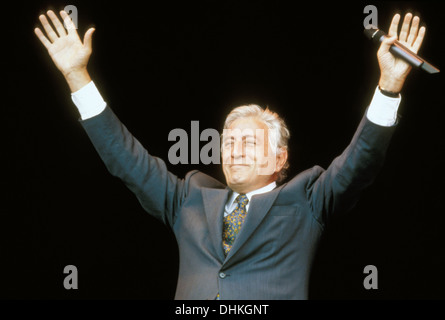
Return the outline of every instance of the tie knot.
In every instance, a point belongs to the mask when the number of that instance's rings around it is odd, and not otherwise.
[[[237,203],[241,206],[243,206],[247,205],[248,201],[249,201],[246,195],[244,194],[240,194],[236,197],[235,202]]]

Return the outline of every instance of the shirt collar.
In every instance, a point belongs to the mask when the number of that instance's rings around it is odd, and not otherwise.
[[[276,182],[275,181],[263,187],[252,191],[246,194],[250,204],[250,201],[253,195],[265,193],[273,190],[276,186]],[[239,193],[232,191],[232,194],[228,202],[227,201],[228,206],[232,206],[232,205]]]

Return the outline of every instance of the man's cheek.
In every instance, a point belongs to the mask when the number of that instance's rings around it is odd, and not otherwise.
[[[223,165],[229,165],[231,161],[231,157],[223,154],[222,157],[222,161]]]
[[[275,172],[276,164],[276,157],[266,157],[262,159],[262,163],[257,165],[257,174],[260,175],[270,176],[271,175]]]

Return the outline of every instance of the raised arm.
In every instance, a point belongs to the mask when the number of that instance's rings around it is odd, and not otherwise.
[[[425,27],[419,28],[419,18],[409,13],[405,16],[399,36],[398,31],[400,15],[396,14],[392,20],[389,32],[390,38],[385,39],[378,51],[377,55],[381,73],[379,85],[366,115],[361,122],[351,142],[344,152],[333,161],[326,171],[317,166],[313,171],[307,187],[307,195],[315,216],[320,222],[324,222],[333,213],[339,211],[345,212],[355,205],[362,191],[372,183],[383,164],[387,148],[394,130],[397,116],[397,110],[400,99],[386,96],[393,94],[398,95],[402,89],[404,83],[411,69],[410,65],[404,61],[392,55],[389,51],[390,46],[398,39],[404,45],[417,54],[425,34]]]
[[[92,36],[95,29],[91,28],[85,33],[83,42],[81,41],[74,24],[69,16],[65,11],[61,11],[60,14],[67,28],[67,31],[61,21],[53,11],[49,10],[47,14],[53,25],[49,23],[48,18],[44,15],[39,16],[40,21],[46,34],[39,28],[34,29],[35,34],[46,48],[55,65],[64,76],[72,92],[76,92],[90,82],[91,80],[87,70],[87,65],[92,52]]]
[[[161,159],[151,156],[147,151],[119,120],[110,108],[106,107],[103,111],[86,117],[81,117],[81,123],[99,155],[112,175],[120,178],[131,191],[135,194],[142,206],[146,211],[166,224],[172,226],[175,219],[175,215],[182,203],[187,192],[187,177],[193,176],[192,172],[184,179],[179,179],[167,170],[167,166]],[[72,92],[85,98],[77,104],[84,104],[86,108],[95,110],[94,105],[98,100],[104,101],[92,82],[87,70],[87,64],[92,52],[92,35],[95,28],[90,28],[85,34],[83,44],[80,39],[73,23],[65,11],[60,13],[68,30],[66,31],[63,25],[53,11],[46,12],[53,23],[54,29],[44,14],[39,17],[47,36],[38,27],[34,30],[36,35],[47,49],[54,63],[64,76]],[[80,111],[80,107],[76,104]]]

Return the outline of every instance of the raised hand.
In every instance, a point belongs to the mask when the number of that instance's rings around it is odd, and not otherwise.
[[[398,29],[401,16],[398,14],[394,15],[389,30],[388,35],[389,37],[383,41],[378,51],[377,55],[381,73],[379,84],[380,88],[391,92],[398,93],[400,92],[406,79],[412,67],[407,63],[401,59],[396,57],[391,53],[389,51],[390,46],[397,40],[402,44],[416,54],[421,47],[425,34],[425,26],[419,29],[420,19],[416,15],[413,19],[412,13],[407,13],[404,18],[399,36],[398,34]]]
[[[61,71],[68,83],[72,91],[76,91],[85,85],[91,80],[87,71],[87,65],[92,52],[92,35],[95,29],[91,28],[85,33],[83,43],[80,38],[70,17],[65,11],[61,11],[60,14],[64,21],[67,28],[66,30],[56,14],[51,10],[46,13],[51,21],[55,29],[55,31],[45,15],[40,15],[39,18],[46,33],[46,37],[40,28],[35,28],[34,32],[45,47],[57,68]]]

